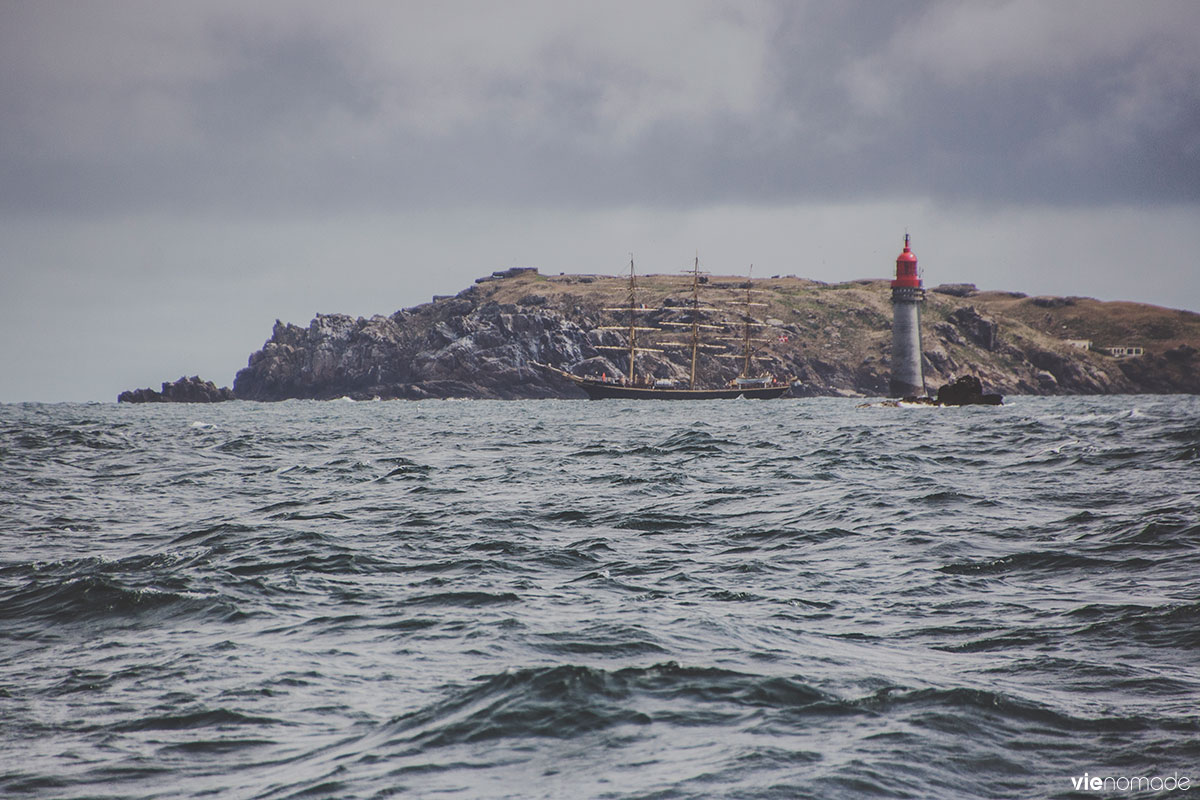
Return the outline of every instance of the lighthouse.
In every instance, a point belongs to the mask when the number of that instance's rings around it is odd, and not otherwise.
[[[896,259],[896,278],[891,282],[892,292],[893,316],[892,369],[889,391],[892,397],[926,396],[922,367],[922,354],[920,324],[921,308],[925,300],[925,291],[918,273],[916,256],[912,252],[909,245],[909,237],[906,232],[903,252]]]

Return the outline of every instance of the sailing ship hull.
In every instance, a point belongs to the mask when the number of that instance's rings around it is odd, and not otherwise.
[[[717,389],[685,389],[650,387],[636,387],[572,376],[572,382],[585,391],[590,399],[636,399],[683,400],[735,399],[741,397],[752,399],[772,399],[781,397],[789,391],[790,384],[760,387],[733,387]]]
[[[593,400],[608,399],[696,400],[745,398],[752,399],[773,399],[781,397],[789,392],[792,383],[785,383],[762,386],[729,387],[717,389],[686,389],[630,386],[615,382],[577,376],[573,374],[551,366],[534,362],[538,366],[562,377],[579,387]]]

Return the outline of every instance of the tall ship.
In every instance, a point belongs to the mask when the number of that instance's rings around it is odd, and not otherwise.
[[[752,300],[754,291],[747,280],[744,298],[725,304],[740,309],[737,322],[711,323],[713,315],[726,314],[728,310],[704,305],[701,300],[701,274],[697,257],[689,273],[692,278],[690,301],[686,305],[672,309],[688,319],[659,321],[658,325],[641,324],[647,313],[667,310],[638,303],[634,264],[631,258],[626,305],[603,310],[627,316],[625,324],[602,326],[596,330],[619,331],[625,335],[625,345],[598,345],[596,349],[618,352],[627,357],[628,370],[625,376],[581,376],[544,364],[540,366],[563,377],[583,390],[590,399],[634,399],[691,400],[748,398],[753,399],[772,399],[781,397],[791,390],[792,380],[778,380],[769,374],[752,374],[754,348],[767,340],[756,334],[767,324],[754,318],[752,308],[766,305]],[[686,384],[670,379],[656,379],[648,372],[638,373],[638,355],[644,353],[662,353],[669,349],[682,349],[690,352],[690,372]],[[738,359],[741,364],[739,375],[724,386],[703,387],[697,383],[697,360],[704,353],[724,358]],[[741,354],[729,353],[730,341],[741,345]]]

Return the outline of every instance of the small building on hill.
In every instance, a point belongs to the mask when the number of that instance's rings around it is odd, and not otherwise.
[[[1099,351],[1116,358],[1135,357],[1144,355],[1144,348],[1139,346],[1116,345],[1114,346],[1099,347]]]
[[[475,279],[475,283],[481,283],[526,275],[530,274],[535,275],[539,273],[537,267],[515,267],[504,270],[496,270],[491,275]]]

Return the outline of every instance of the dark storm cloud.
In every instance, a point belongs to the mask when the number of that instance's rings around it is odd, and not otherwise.
[[[10,3],[4,10],[0,176],[9,213],[161,210],[277,214],[475,204],[692,207],[722,203],[848,202],[913,196],[972,203],[1044,202],[1069,205],[1194,202],[1200,198],[1200,60],[1191,44],[1200,8],[1190,3],[891,3],[616,5],[609,21],[602,10],[538,3],[504,14],[482,4],[329,7],[298,4],[263,5],[249,13],[221,3],[194,5],[177,21],[178,6],[105,4],[101,21],[85,6]],[[94,40],[80,47],[81,25]]]
[[[1200,60],[1182,32],[1200,25],[1196,8],[1177,4],[1130,5],[1061,3],[953,4],[864,4],[835,19],[791,14],[773,46],[779,80],[777,106],[792,109],[810,123],[780,150],[795,153],[782,182],[841,189],[852,197],[913,195],[970,202],[1045,202],[1073,204],[1195,201],[1200,195],[1200,129],[1194,125],[1200,106]],[[1161,17],[1147,26],[1145,15]],[[1049,19],[1041,5],[1055,10]]]

